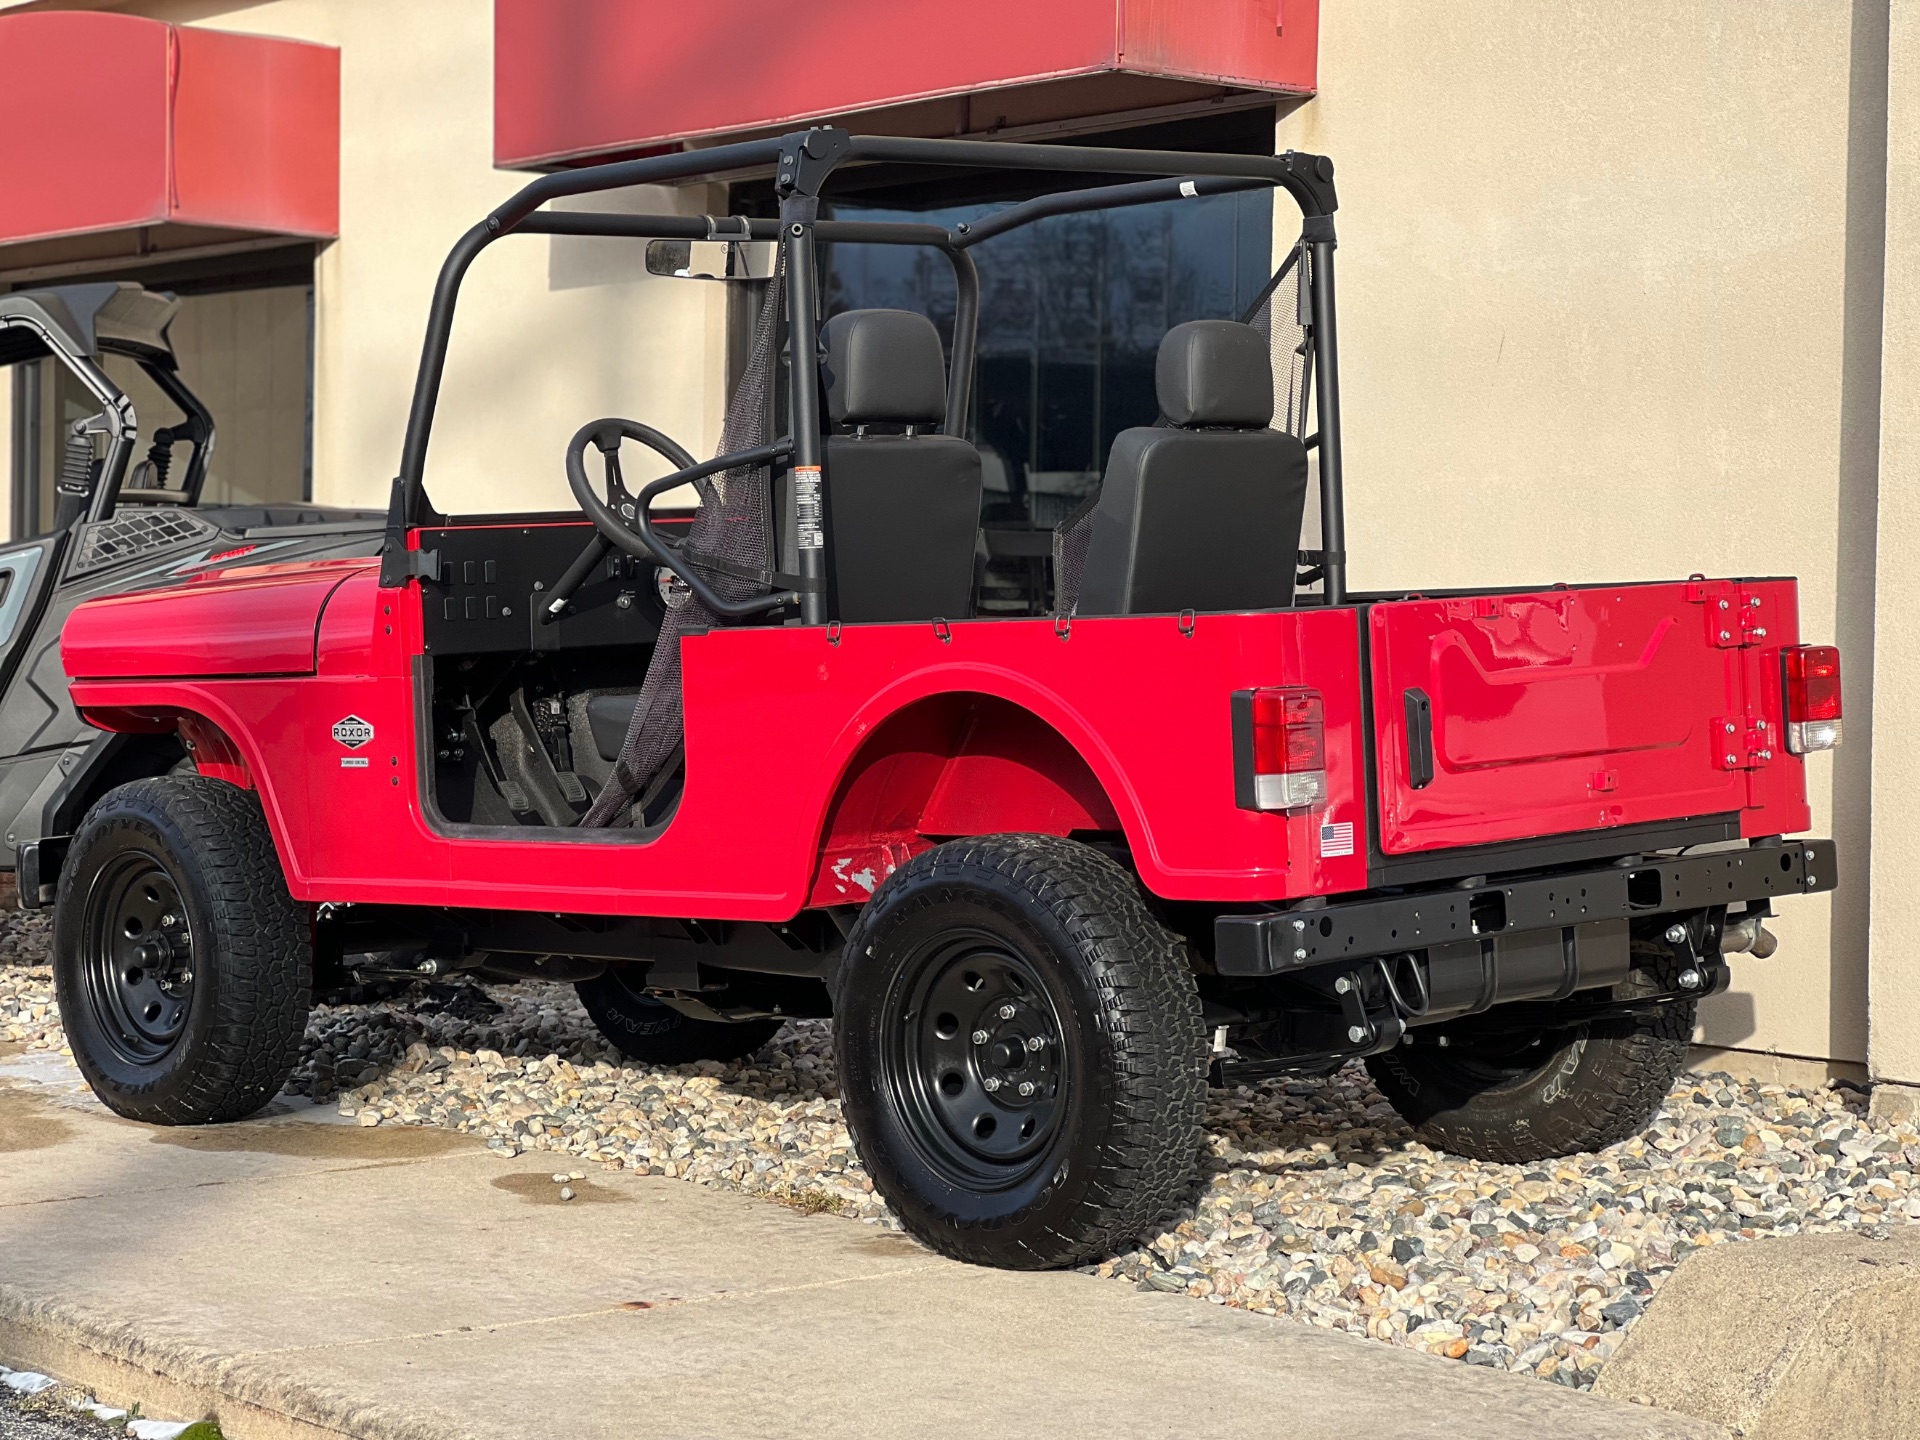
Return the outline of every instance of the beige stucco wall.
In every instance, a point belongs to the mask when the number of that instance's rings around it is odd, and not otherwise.
[[[1920,704],[1920,530],[1920,304],[1920,8],[1904,0],[1894,7],[1889,52],[1886,284],[1878,539],[1878,584],[1875,677],[1879,715],[1886,717],[1886,733],[1875,751],[1873,787],[1874,841],[1871,888],[1879,901],[1872,916],[1870,1067],[1876,1078],[1920,1084],[1920,946],[1912,941],[1910,904],[1920,889],[1920,744],[1913,736],[1912,718]]]
[[[1877,369],[1878,319],[1848,286],[1850,97],[1855,46],[1852,0],[1754,0],[1674,6],[1548,5],[1522,0],[1322,0],[1320,96],[1281,120],[1279,144],[1333,156],[1341,189],[1339,275],[1350,573],[1357,588],[1788,573],[1800,577],[1804,637],[1851,641],[1849,682],[1865,679],[1872,592],[1842,581],[1857,546],[1862,454],[1870,485],[1875,433],[1861,430],[1860,324],[1871,321],[1867,371]],[[1736,960],[1733,991],[1705,1006],[1705,1041],[1856,1061],[1865,1059],[1865,875],[1852,870],[1844,894],[1783,904],[1776,957]],[[1867,735],[1855,705],[1836,815],[1834,757],[1808,764],[1816,832],[1840,834],[1857,866],[1864,836]]]
[[[191,0],[157,0],[127,7],[162,19],[326,43],[341,48],[341,238],[323,249],[316,264],[314,495],[322,503],[384,505],[397,466],[429,302],[439,265],[456,238],[531,177],[498,172],[492,166],[492,6],[483,0],[412,0],[396,5],[349,0],[281,0],[237,5]],[[593,418],[620,414],[656,425],[702,457],[718,442],[724,336],[722,286],[646,276],[638,243],[511,236],[482,255],[468,274],[426,471],[431,498],[448,512],[571,506],[561,465],[565,444],[576,427]],[[703,210],[705,195],[658,189],[621,197],[636,210]],[[635,481],[664,472],[647,453],[630,446],[627,475]]]

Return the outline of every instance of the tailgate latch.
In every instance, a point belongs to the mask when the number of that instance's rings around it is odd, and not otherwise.
[[[1772,761],[1780,740],[1767,721],[1750,716],[1717,717],[1711,724],[1716,767],[1725,771],[1758,769]]]
[[[1688,582],[1685,595],[1688,602],[1703,605],[1706,611],[1708,640],[1718,648],[1743,648],[1763,643],[1768,634],[1763,596],[1736,582],[1695,578]]]

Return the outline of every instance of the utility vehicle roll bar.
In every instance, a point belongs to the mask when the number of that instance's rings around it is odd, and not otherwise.
[[[1335,191],[1329,158],[1297,152],[1259,156],[854,135],[823,126],[778,137],[557,172],[532,181],[458,239],[436,281],[383,550],[381,585],[398,588],[417,568],[407,549],[407,530],[444,521],[425,497],[424,464],[460,287],[468,267],[485,247],[509,233],[701,240],[741,236],[741,220],[729,220],[723,233],[710,216],[650,216],[541,210],[550,200],[640,185],[686,180],[772,165],[779,218],[745,220],[747,238],[776,241],[785,253],[791,354],[814,353],[819,323],[815,246],[818,241],[925,245],[945,254],[954,269],[957,295],[946,431],[957,435],[967,415],[977,334],[978,278],[968,250],[986,239],[1048,216],[1273,186],[1288,191],[1303,214],[1302,243],[1310,254],[1325,603],[1343,604],[1346,592],[1342,477],[1333,273]],[[1151,178],[1061,192],[1021,203],[951,232],[928,224],[820,220],[818,198],[828,178],[842,164],[882,162]],[[818,505],[822,446],[818,386],[810,365],[789,366],[789,455],[798,506]],[[810,624],[826,622],[824,551],[816,547],[799,551],[802,620]]]

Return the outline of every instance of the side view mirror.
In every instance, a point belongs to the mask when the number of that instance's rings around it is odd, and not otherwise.
[[[745,240],[688,240],[656,239],[649,242],[646,251],[646,268],[650,275],[713,280],[760,280],[772,278],[777,262],[777,242]]]

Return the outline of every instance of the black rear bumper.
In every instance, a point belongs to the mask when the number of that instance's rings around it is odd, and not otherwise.
[[[1332,902],[1323,908],[1256,915],[1223,915],[1215,921],[1216,967],[1223,976],[1271,976],[1339,962],[1414,951],[1495,935],[1510,935],[1833,890],[1837,883],[1837,852],[1833,840],[1773,840],[1744,848],[1690,855],[1651,857],[1476,885]]]

